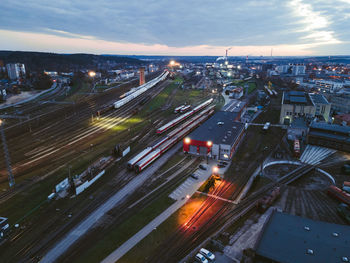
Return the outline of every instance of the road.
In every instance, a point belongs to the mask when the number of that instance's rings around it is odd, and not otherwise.
[[[149,167],[141,173],[120,190],[97,209],[90,214],[90,215],[74,228],[61,240],[52,248],[48,252],[42,259],[40,262],[45,263],[54,262],[73,244],[81,237],[90,230],[97,221],[111,209],[125,200],[125,197],[132,194],[135,190],[142,186],[142,184],[154,174],[162,164],[163,164],[178,150],[182,147],[182,142],[180,142],[167,152]]]

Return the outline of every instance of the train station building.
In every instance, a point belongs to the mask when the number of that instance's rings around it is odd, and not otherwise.
[[[265,262],[279,262],[283,263],[296,262],[300,263],[315,262],[350,262],[350,252],[349,248],[350,240],[350,227],[346,225],[341,225],[308,219],[280,212],[274,211],[264,226],[261,234],[258,239],[254,249],[255,253],[254,262],[264,263]]]
[[[240,117],[240,113],[227,111],[219,111],[210,118],[190,134],[183,140],[183,152],[197,156],[201,156],[223,161],[231,159],[232,155],[236,150],[244,134],[244,124],[237,121]]]

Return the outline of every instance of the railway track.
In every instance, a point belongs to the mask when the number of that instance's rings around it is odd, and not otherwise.
[[[272,189],[272,188],[293,182],[301,176],[309,172],[315,168],[310,165],[305,165],[300,167],[299,167],[288,174],[282,177],[277,181],[269,184],[242,200],[239,204],[235,205],[225,203],[206,221],[202,224],[200,228],[196,229],[188,235],[178,231],[158,248],[154,254],[146,262],[177,262],[186,256],[205,240],[214,233],[237,220],[255,208],[256,202]]]
[[[12,154],[13,169],[17,174],[16,170],[26,165],[31,165],[41,159],[44,159],[60,152],[61,149],[64,150],[75,144],[85,140],[91,136],[107,131],[114,126],[122,123],[127,119],[132,116],[132,111],[142,99],[141,97],[117,110],[111,112],[104,116],[104,122],[91,127],[85,128],[84,123],[87,117],[85,113],[78,116],[74,116],[66,121],[65,124],[60,123],[50,124],[50,127],[43,127],[41,130],[35,131],[35,137],[30,140],[24,137],[23,139],[19,138],[10,139],[8,142],[11,152],[15,152],[17,154]],[[154,98],[162,89],[153,90],[153,88],[147,95],[151,94]],[[166,86],[162,83],[163,88]],[[5,177],[2,181],[6,181]]]
[[[59,233],[66,233],[68,229],[72,228],[74,224],[69,225],[64,227],[62,231],[55,231],[55,225],[57,225],[57,218],[56,220],[48,223],[48,224],[42,232],[47,233],[54,232],[57,238],[53,238],[52,240],[48,240],[42,236],[38,237],[35,241],[29,242],[18,251],[17,258],[25,258],[29,260],[27,257],[23,257],[29,252],[27,251],[32,251],[34,246],[40,242],[44,242],[44,246],[47,247],[51,244],[51,245],[58,239],[63,236]],[[125,174],[117,177],[118,181],[113,180],[113,184],[119,187],[113,190],[119,189],[128,182],[134,177],[137,176],[133,173],[125,173]],[[86,211],[90,211],[97,207],[108,199],[115,191],[108,193],[107,191],[108,195],[104,194],[105,196],[102,201],[94,206],[89,205]],[[79,222],[87,212],[82,212],[75,216],[74,222]],[[147,118],[153,118],[159,116],[162,112],[154,112],[147,116]],[[26,233],[35,230],[28,226],[18,237],[22,236]],[[68,207],[64,213],[68,213],[74,207]],[[30,262],[35,262],[36,255],[34,256]],[[153,135],[152,140],[159,138],[155,135]],[[127,134],[127,131],[122,132]],[[39,231],[36,228],[35,231]],[[175,168],[171,169],[174,170]],[[24,261],[27,262],[29,261]]]
[[[172,174],[183,167],[189,165],[185,170],[175,177],[160,186],[156,191],[152,192],[149,196],[145,195],[139,198],[131,197],[124,203],[108,213],[115,220],[109,222],[109,226],[114,226],[122,223],[136,213],[150,205],[161,196],[167,193],[177,185],[184,181],[188,176],[192,172],[197,168],[200,162],[199,158],[193,159],[186,158],[167,170],[162,176],[165,177]],[[104,236],[108,234],[110,228],[104,226],[91,231],[88,235],[84,237],[64,254],[60,257],[59,262],[65,263],[72,262],[78,259],[81,254],[90,249],[93,243],[91,240],[95,241],[104,238]]]

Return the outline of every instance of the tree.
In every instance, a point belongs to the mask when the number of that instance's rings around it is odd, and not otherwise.
[[[51,79],[48,75],[44,74],[40,74],[37,78],[37,79],[33,84],[36,89],[45,90],[43,89],[48,89],[52,86],[52,82],[53,83]]]

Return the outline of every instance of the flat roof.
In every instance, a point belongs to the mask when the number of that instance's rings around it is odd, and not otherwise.
[[[194,140],[203,141],[211,141],[215,144],[224,144],[233,145],[237,138],[241,133],[244,128],[244,123],[236,122],[235,120],[239,114],[235,112],[219,111],[201,125],[189,135],[186,136]]]
[[[287,92],[284,92],[283,95],[283,104],[292,104],[309,105],[313,105],[313,103],[310,98],[308,94],[304,92],[298,91],[291,91]]]
[[[329,104],[329,103],[325,97],[326,96],[321,95],[323,94],[309,93],[309,95],[314,104]]]
[[[285,263],[335,262],[343,262],[341,258],[346,257],[350,260],[350,226],[345,225],[341,225],[318,221],[287,214],[280,212],[273,212],[268,222],[265,226],[262,235],[255,248],[257,254],[266,258],[271,259],[277,262]]]

